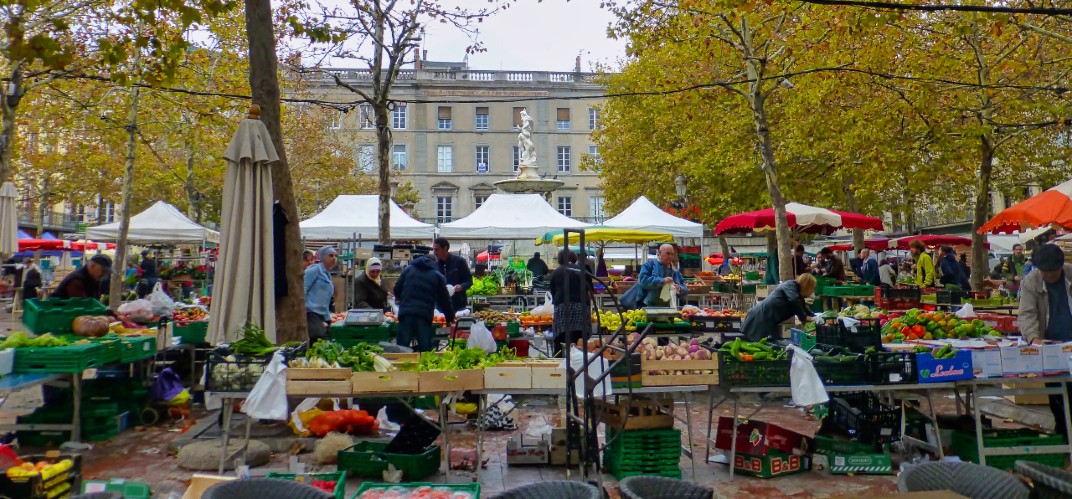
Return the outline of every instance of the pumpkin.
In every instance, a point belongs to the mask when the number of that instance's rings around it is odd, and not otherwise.
[[[74,334],[78,336],[87,337],[100,337],[106,335],[109,331],[109,321],[107,317],[97,316],[80,316],[75,319],[72,326]]]

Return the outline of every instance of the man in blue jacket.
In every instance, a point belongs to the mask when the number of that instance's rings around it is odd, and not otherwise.
[[[455,312],[448,293],[446,280],[440,272],[435,257],[425,256],[414,260],[403,270],[394,287],[393,292],[397,300],[399,325],[396,341],[398,345],[409,347],[414,339],[418,340],[416,352],[432,351],[432,339],[434,332],[433,317],[436,306],[445,316],[448,323],[453,321]]]
[[[682,274],[673,266],[676,254],[674,247],[669,244],[664,244],[659,247],[657,260],[649,260],[643,264],[638,276],[638,286],[641,286],[644,292],[644,303],[639,306],[660,307],[665,307],[669,305],[668,301],[662,299],[662,293],[665,286],[671,286],[670,293],[678,295],[678,307],[684,305],[687,293]]]
[[[877,257],[868,248],[864,248],[861,252],[861,257],[864,261],[862,265],[862,279],[865,283],[877,286],[881,285],[881,282],[879,274],[879,265]]]
[[[442,237],[434,240],[433,245],[433,252],[437,261],[439,270],[446,279],[446,285],[453,287],[450,292],[451,302],[456,312],[467,307],[467,291],[472,285],[472,276],[466,260],[460,256],[449,254],[450,243],[447,239]]]

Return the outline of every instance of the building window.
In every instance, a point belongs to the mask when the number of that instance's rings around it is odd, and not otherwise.
[[[452,146],[444,145],[437,146],[437,171],[441,173],[449,173],[453,171],[452,150]]]
[[[358,147],[358,157],[357,166],[362,173],[370,173],[376,171],[376,159],[375,146],[368,144],[363,144]]]
[[[522,126],[521,112],[526,108],[522,107],[513,107],[513,127],[518,128]]]
[[[84,205],[78,205],[76,208],[74,213],[77,223],[89,223],[86,215],[86,210]]]
[[[489,130],[490,121],[489,116],[489,107],[477,107],[475,115],[475,129],[479,131],[484,131]]]
[[[520,151],[519,146],[514,145],[512,149],[512,168],[515,173],[519,172],[520,162]]]
[[[395,170],[405,170],[408,164],[407,151],[406,145],[401,144],[399,145],[394,145],[392,152],[392,165]]]
[[[436,196],[436,212],[437,222],[442,223],[450,222],[452,219],[452,196]]]
[[[569,173],[571,169],[571,150],[570,146],[559,146],[557,149],[557,171],[560,173]]]
[[[598,108],[588,108],[588,118],[589,126],[590,130],[595,130],[599,129],[600,124],[599,123],[600,117],[600,113]]]
[[[438,130],[452,130],[452,108],[448,106],[439,106],[438,109]]]
[[[570,108],[557,108],[557,116],[556,127],[558,131],[562,132],[566,132],[570,131],[571,127],[570,120]]]
[[[336,130],[341,129],[344,116],[341,112],[336,112],[331,113],[331,119],[332,119],[331,123],[330,128]]]
[[[105,202],[102,208],[98,208],[98,223],[111,223],[115,222],[116,212],[116,207],[115,203],[109,202]]]
[[[392,129],[405,129],[407,126],[407,109],[405,104],[395,104],[395,108],[392,112]]]
[[[589,216],[596,219],[601,223],[605,217],[604,204],[604,196],[593,196],[589,198]]]
[[[479,173],[488,173],[490,169],[490,146],[484,145],[479,145],[475,147],[475,155],[476,171]]]
[[[572,198],[569,196],[560,196],[557,200],[557,211],[563,215],[568,217],[572,217]]]
[[[588,145],[588,154],[592,162],[596,164],[601,164],[602,160],[597,145]]]
[[[487,200],[488,196],[486,195],[474,195],[474,209],[479,209],[482,205]]]
[[[375,114],[371,105],[369,104],[361,104],[359,107],[360,116],[359,117],[360,122],[359,125],[362,129],[375,129]]]

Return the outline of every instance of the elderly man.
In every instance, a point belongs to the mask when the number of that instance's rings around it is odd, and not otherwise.
[[[433,252],[437,261],[439,270],[445,278],[446,284],[450,286],[451,303],[455,312],[467,308],[467,297],[466,293],[472,285],[472,276],[466,260],[460,256],[449,254],[450,244],[446,238],[439,237],[433,241]]]
[[[1022,280],[1019,319],[1020,330],[1024,340],[1034,344],[1041,343],[1044,339],[1063,342],[1072,341],[1072,264],[1066,264],[1064,252],[1055,244],[1044,244],[1034,251],[1032,259],[1035,268]],[[1063,404],[1060,395],[1050,395],[1050,404],[1055,420],[1055,431],[1068,437]]]
[[[100,299],[101,295],[100,283],[110,270],[113,261],[107,255],[97,254],[92,257],[86,265],[69,274],[64,278],[51,295],[49,299],[89,298]]]
[[[637,280],[644,292],[643,305],[651,307],[664,307],[669,305],[669,301],[665,296],[676,295],[678,306],[684,304],[687,293],[682,274],[673,265],[676,258],[676,252],[673,246],[669,244],[664,244],[659,247],[657,260],[648,260],[642,266]]]
[[[863,248],[860,253],[862,259],[863,259],[861,279],[865,283],[877,286],[881,284],[879,276],[879,263],[876,255],[871,252],[869,248]]]

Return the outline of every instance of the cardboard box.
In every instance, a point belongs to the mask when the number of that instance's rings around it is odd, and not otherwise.
[[[890,455],[886,454],[867,453],[865,454],[835,454],[828,456],[829,462],[829,469],[832,474],[855,474],[888,475],[894,474]]]
[[[1023,405],[1049,405],[1049,396],[1046,394],[1022,394],[1020,395],[1008,395],[1004,397],[1016,404]],[[1004,384],[1002,386],[1003,388],[1012,389],[1018,388],[1023,389],[1044,388],[1046,383],[1040,382],[1038,383],[1018,383],[1014,385]]]
[[[1003,375],[1008,376],[1016,376],[1039,375],[1043,375],[1043,359],[1041,346],[1029,346],[1007,347],[1001,348]]]
[[[391,259],[396,260],[404,260],[408,261],[411,257],[411,249],[393,249],[391,255]]]
[[[771,423],[761,421],[751,420],[740,423],[738,427],[736,449],[738,456],[743,453],[755,456],[764,456],[771,452],[778,452],[786,454],[798,453],[805,454],[811,453],[815,447],[814,439]],[[716,448],[729,451],[732,442],[731,437],[733,430],[733,418],[724,416],[718,419],[718,430],[715,443]]]
[[[957,350],[955,356],[950,359],[936,359],[929,353],[923,353],[917,354],[917,367],[919,383],[939,383],[973,378],[972,352],[968,350]]]
[[[550,451],[550,465],[555,466],[574,466],[579,465],[579,450],[575,449],[571,452],[569,462],[567,465],[567,448],[564,446],[558,446],[556,447],[552,447]]]
[[[767,455],[757,455],[743,454],[739,452],[735,455],[734,467],[737,473],[764,478],[768,478],[799,473],[811,470],[811,460],[809,456],[788,454],[770,450]]]
[[[1003,373],[1000,349],[994,348],[989,349],[983,349],[971,350],[974,377],[979,378],[1001,377]]]
[[[494,367],[488,367],[484,369],[484,385],[485,389],[523,389],[527,390],[532,388],[532,369],[528,364],[518,361],[502,362]]]
[[[410,371],[392,371],[383,373],[377,372],[356,372],[352,373],[351,381],[354,395],[373,393],[408,393],[417,392],[419,387],[419,373]]]
[[[470,369],[466,370],[436,371],[419,372],[419,392],[424,393],[436,393],[457,392],[473,390],[480,390],[484,388],[484,372],[480,369]]]
[[[522,434],[516,432],[511,439],[507,442],[506,451],[508,465],[547,465],[549,461],[550,450],[547,440],[541,438],[533,441],[526,441]]]
[[[1042,360],[1044,373],[1048,375],[1051,374],[1069,373],[1070,358],[1072,358],[1072,343],[1061,343],[1059,344],[1050,344],[1042,346]]]

